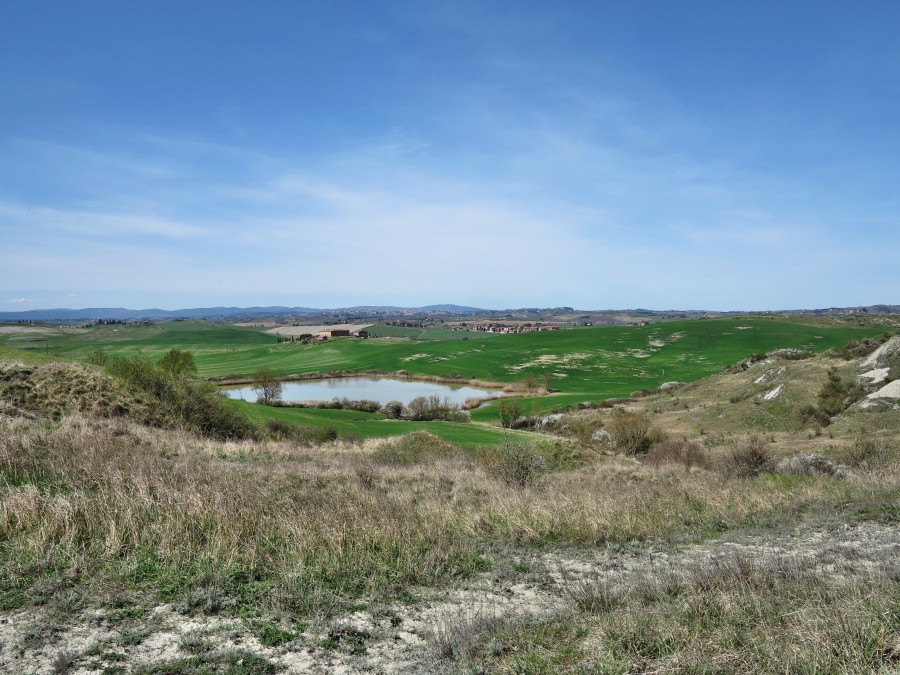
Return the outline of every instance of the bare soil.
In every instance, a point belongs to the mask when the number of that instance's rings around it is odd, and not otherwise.
[[[0,615],[0,671],[38,674],[60,672],[89,674],[114,665],[124,672],[178,662],[201,653],[201,659],[223,654],[254,655],[288,673],[420,673],[452,672],[457,665],[439,647],[479,621],[552,619],[572,612],[572,592],[579,584],[598,582],[626,585],[671,578],[720,559],[738,555],[745,559],[764,561],[777,558],[816,564],[817,572],[838,582],[879,574],[900,574],[900,526],[896,523],[846,522],[833,516],[789,529],[740,531],[704,543],[680,547],[661,542],[612,547],[606,550],[536,551],[495,551],[493,570],[450,589],[417,588],[411,601],[375,605],[335,618],[308,621],[293,639],[275,647],[263,645],[251,621],[217,616],[192,615],[175,605],[156,605],[136,621],[123,620],[118,609],[85,608],[61,617],[59,609],[31,608]]]

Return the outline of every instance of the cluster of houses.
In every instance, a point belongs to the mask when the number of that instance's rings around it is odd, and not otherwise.
[[[321,341],[326,341],[331,338],[342,337],[355,337],[364,339],[368,339],[369,335],[368,331],[364,330],[335,329],[333,330],[326,330],[316,333],[315,339]]]
[[[364,339],[368,339],[369,335],[368,331],[364,330],[357,330],[353,331],[346,329],[335,329],[333,330],[326,330],[317,332],[316,334],[308,333],[297,335],[283,336],[279,338],[279,342],[299,342],[304,344],[308,344],[314,340],[324,342],[332,338],[343,337],[355,337]]]
[[[505,334],[512,334],[538,332],[560,330],[559,326],[551,325],[543,325],[528,323],[511,325],[493,322],[481,323],[470,326],[463,324],[459,325],[461,330],[470,330],[478,332]]]

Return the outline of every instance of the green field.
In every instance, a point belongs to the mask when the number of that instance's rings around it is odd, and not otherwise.
[[[87,329],[53,329],[43,333],[3,333],[0,338],[7,345],[81,360],[100,347],[112,353],[141,353],[155,360],[171,347],[193,351],[201,377],[248,376],[264,365],[280,376],[341,371],[405,371],[414,376],[450,376],[511,383],[531,377],[541,384],[549,376],[553,395],[523,400],[526,411],[543,412],[590,401],[622,396],[669,381],[693,381],[719,371],[749,355],[784,348],[799,348],[817,352],[842,345],[850,340],[883,334],[889,328],[873,321],[826,320],[812,321],[760,316],[661,323],[642,327],[594,327],[507,336],[375,325],[370,330],[374,339],[338,338],[323,344],[277,343],[277,337],[258,329],[197,322],[173,322],[147,326],[99,326]],[[312,424],[332,423],[345,431],[367,436],[393,435],[396,424],[357,412],[284,409],[260,410],[261,406],[247,405],[255,418],[288,416]],[[496,433],[483,427],[428,423],[428,429],[447,427],[440,435],[448,439],[461,433],[468,443],[488,442]],[[473,411],[473,420],[492,423],[497,418],[496,403]]]

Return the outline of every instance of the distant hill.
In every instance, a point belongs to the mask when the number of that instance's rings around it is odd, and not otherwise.
[[[11,321],[34,320],[41,321],[64,320],[90,320],[107,319],[126,320],[187,318],[194,319],[235,316],[285,314],[312,314],[329,311],[307,308],[272,307],[252,307],[244,308],[230,307],[190,308],[175,310],[164,310],[156,308],[135,310],[123,308],[93,308],[71,309],[62,308],[33,310],[14,312],[0,312],[0,321]]]
[[[472,314],[489,312],[494,311],[485,309],[451,304],[439,304],[420,307],[419,309],[426,311],[443,312],[462,314]]]
[[[644,309],[622,310],[577,310],[570,307],[505,309],[499,310],[449,304],[436,304],[420,307],[407,308],[392,306],[360,306],[333,309],[275,306],[184,308],[179,310],[110,308],[89,308],[75,309],[63,308],[0,312],[0,322],[27,321],[94,321],[102,319],[127,320],[218,319],[232,320],[279,316],[294,317],[328,315],[351,318],[363,313],[369,316],[398,315],[452,315],[461,316],[484,315],[511,315],[517,312],[527,316],[542,314],[549,316],[582,313],[582,319],[598,318],[603,315],[623,314],[660,320],[741,314],[775,313],[798,316],[839,316],[875,314],[900,314],[900,305],[880,304],[860,307],[812,309],[774,310],[770,312],[707,312],[703,310],[656,310]]]

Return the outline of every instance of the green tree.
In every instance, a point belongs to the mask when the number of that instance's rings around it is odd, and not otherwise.
[[[102,347],[88,354],[87,361],[89,364],[103,366],[107,364],[109,360],[109,356],[106,350],[105,351]]]
[[[258,398],[258,402],[268,405],[282,398],[283,387],[281,381],[278,380],[270,369],[266,367],[261,367],[255,372],[252,388]]]
[[[516,420],[522,415],[522,409],[521,405],[518,401],[510,399],[501,399],[499,406],[499,412],[501,424],[504,428],[512,428],[515,424]]]
[[[197,368],[194,360],[193,353],[173,348],[171,348],[157,364],[160,369],[167,373],[174,379],[192,376],[197,373]]]

